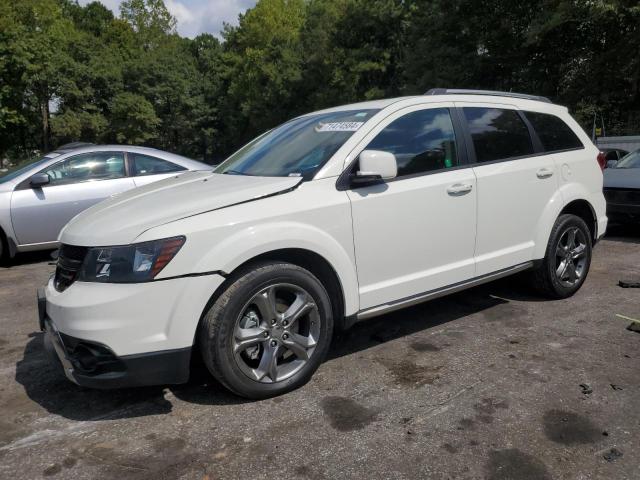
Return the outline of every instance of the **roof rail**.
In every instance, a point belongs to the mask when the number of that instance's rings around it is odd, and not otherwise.
[[[550,99],[546,97],[519,93],[484,90],[462,89],[432,88],[424,94],[427,95],[479,95],[498,96],[518,98],[539,101],[547,103],[552,103]]]

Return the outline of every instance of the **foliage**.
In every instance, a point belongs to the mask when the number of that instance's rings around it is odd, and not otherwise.
[[[604,117],[608,134],[640,134],[640,4],[633,0],[532,0],[524,3],[505,0],[262,0],[240,16],[238,26],[226,26],[221,40],[208,33],[189,40],[176,34],[176,22],[162,0],[124,0],[118,17],[97,1],[81,7],[76,0],[0,0],[0,157],[29,157],[34,150],[48,150],[69,141],[113,142],[149,145],[216,162],[253,136],[303,112],[339,104],[389,96],[421,94],[430,88],[443,86],[511,90],[546,95],[570,108],[588,132],[595,113]]]
[[[156,116],[153,105],[144,97],[140,95],[128,92],[121,92],[114,97],[111,108],[112,113],[110,127],[115,142],[123,144],[143,144],[157,137],[157,128],[161,123],[160,119]]]

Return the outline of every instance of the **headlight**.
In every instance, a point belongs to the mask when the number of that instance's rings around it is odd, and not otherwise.
[[[168,264],[181,248],[185,241],[185,237],[174,237],[165,239],[123,246],[105,247],[94,247],[89,249],[79,273],[78,280],[88,282],[121,283],[132,283],[152,281],[162,269]]]

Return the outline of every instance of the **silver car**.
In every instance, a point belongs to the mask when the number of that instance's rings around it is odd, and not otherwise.
[[[211,170],[212,166],[177,155],[150,148],[113,145],[72,144],[47,155],[20,169],[0,174],[0,258],[12,257],[19,252],[56,248],[59,232],[68,221],[83,210],[112,195],[168,177],[187,170]]]
[[[640,149],[628,154],[604,171],[604,193],[607,203],[607,215],[612,222],[621,223],[637,223],[640,219]]]

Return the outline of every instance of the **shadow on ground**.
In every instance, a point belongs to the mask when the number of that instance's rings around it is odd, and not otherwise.
[[[16,365],[16,381],[23,386],[28,397],[49,412],[69,419],[83,421],[98,421],[166,414],[172,411],[172,403],[165,396],[166,388],[176,397],[187,402],[205,405],[225,405],[242,403],[246,401],[230,393],[214,380],[198,361],[194,360],[191,381],[185,385],[151,387],[115,390],[95,390],[78,387],[66,379],[58,365],[52,362],[45,351],[42,333],[33,333],[25,348],[23,357]],[[513,280],[493,283],[357,324],[352,329],[336,336],[329,354],[329,360],[365,350],[374,346],[422,331],[427,331],[472,314],[484,312],[485,321],[517,321],[518,310],[513,307],[509,299],[538,300],[515,290]]]
[[[46,261],[51,262],[55,262],[53,255],[58,250],[42,250],[44,251],[39,251],[20,253],[16,254],[14,258],[0,262],[0,269],[8,269],[19,266],[38,263]]]

